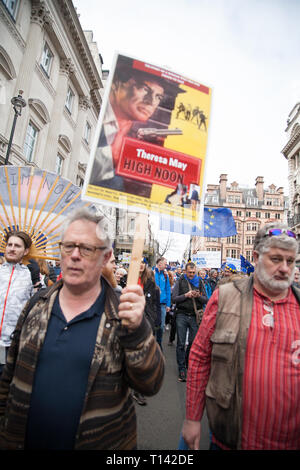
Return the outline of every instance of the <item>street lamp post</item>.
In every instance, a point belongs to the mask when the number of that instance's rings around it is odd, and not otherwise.
[[[22,96],[23,91],[19,89],[19,93],[17,97],[13,97],[11,100],[13,107],[15,113],[13,122],[9,141],[5,160],[5,165],[8,165],[9,160],[9,156],[11,148],[17,120],[18,116],[21,116],[22,108],[26,106],[26,102],[24,98]]]

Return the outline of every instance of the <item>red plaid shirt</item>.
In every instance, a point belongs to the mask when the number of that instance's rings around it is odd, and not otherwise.
[[[251,324],[248,333],[243,384],[243,410],[242,449],[275,449],[279,450],[300,449],[300,308],[290,288],[287,297],[273,303],[254,289],[254,294]],[[186,418],[197,421],[201,420],[205,404],[205,390],[209,377],[212,345],[210,338],[215,328],[219,290],[216,288],[206,308],[204,316],[190,352],[187,384],[186,407]],[[272,303],[273,309],[274,327],[265,326],[261,320],[267,312],[263,309],[266,302]]]

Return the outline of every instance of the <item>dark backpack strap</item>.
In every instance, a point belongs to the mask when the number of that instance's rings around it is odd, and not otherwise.
[[[26,317],[30,311],[33,307],[38,301],[41,297],[49,291],[51,286],[48,287],[39,289],[29,300],[27,306],[26,313]]]

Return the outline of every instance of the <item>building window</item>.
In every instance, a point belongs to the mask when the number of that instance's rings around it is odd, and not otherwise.
[[[2,2],[5,6],[10,14],[14,19],[16,18],[17,8],[18,8],[19,0],[2,0]]]
[[[236,212],[236,216],[241,217],[242,215],[242,211],[238,210]]]
[[[219,200],[219,197],[216,195],[207,194],[205,197],[205,203],[208,204],[218,204]]]
[[[281,218],[281,214],[279,213],[275,213],[275,219],[280,219]]]
[[[91,127],[89,123],[87,121],[86,124],[84,134],[84,139],[87,144],[91,143],[90,142],[91,132]]]
[[[237,235],[233,235],[235,236],[227,237],[227,243],[230,244],[234,244],[239,243],[239,239]]]
[[[265,218],[268,219],[270,218],[270,213],[266,212],[265,214]]]
[[[251,217],[251,212],[250,211],[246,211],[246,217]]]
[[[71,115],[72,112],[72,109],[75,95],[71,88],[69,86],[68,90],[66,100],[65,106]]]
[[[25,157],[28,162],[32,162],[33,161],[34,153],[35,148],[38,134],[38,129],[31,123],[33,122],[29,122],[29,124],[27,128],[24,146],[24,155]]]
[[[261,212],[256,212],[256,218],[261,218]]]
[[[249,205],[254,206],[258,204],[258,198],[251,197],[247,197],[246,204]]]
[[[272,199],[267,199],[266,201],[266,205],[271,206],[272,204]]]
[[[41,60],[40,64],[43,69],[46,73],[49,78],[50,73],[51,63],[52,63],[53,55],[47,43],[45,43],[44,46]]]
[[[63,161],[64,161],[63,157],[59,154],[58,153],[56,159],[55,172],[57,175],[61,175],[62,173]]]
[[[226,255],[227,257],[236,258],[236,260],[239,256],[239,250],[233,249],[227,249],[226,251]]]
[[[253,252],[249,250],[247,250],[246,253],[246,258],[249,262],[253,262]]]
[[[257,231],[258,229],[258,224],[256,223],[247,223],[247,231]]]

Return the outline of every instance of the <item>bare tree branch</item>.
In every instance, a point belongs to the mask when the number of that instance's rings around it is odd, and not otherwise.
[[[170,232],[169,231],[168,237],[164,245],[161,244],[161,242],[159,242],[159,254],[161,257],[165,255],[165,254],[169,249],[173,240],[173,237],[172,237]]]

